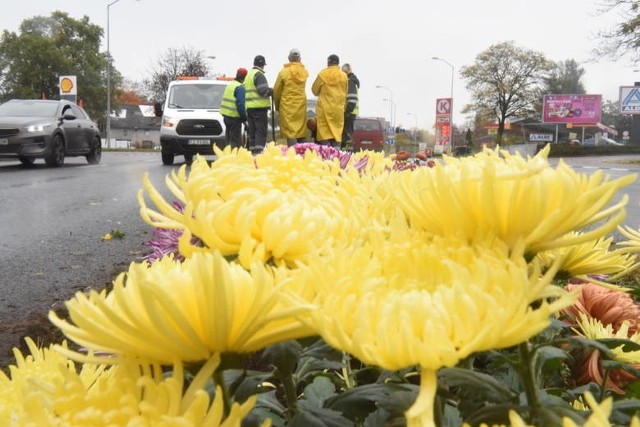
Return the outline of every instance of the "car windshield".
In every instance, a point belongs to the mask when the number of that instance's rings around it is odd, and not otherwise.
[[[354,130],[363,131],[378,131],[382,130],[382,124],[377,120],[366,120],[356,119],[354,123]]]
[[[0,116],[31,117],[55,117],[59,104],[52,102],[30,101],[9,101],[0,105]]]
[[[219,109],[224,91],[226,85],[218,84],[202,84],[174,85],[169,95],[169,107],[178,108]]]

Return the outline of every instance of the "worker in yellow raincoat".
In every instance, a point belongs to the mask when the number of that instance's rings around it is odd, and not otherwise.
[[[341,142],[344,123],[344,114],[348,85],[348,80],[347,75],[343,72],[339,66],[339,57],[333,54],[328,57],[328,63],[327,68],[323,69],[318,75],[312,86],[312,93],[318,97],[316,114],[317,116],[317,139],[319,144],[329,144],[339,147]]]
[[[285,64],[283,69],[279,73],[273,88],[273,97],[275,109],[279,112],[280,136],[286,139],[288,145],[298,142],[304,142],[307,133],[306,124],[307,105],[306,90],[306,82],[309,74],[305,67],[301,62],[301,55],[299,49],[292,49],[288,57],[289,63]]]

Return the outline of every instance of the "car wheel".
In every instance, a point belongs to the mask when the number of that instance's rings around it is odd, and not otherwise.
[[[93,165],[98,164],[100,163],[101,159],[101,141],[99,138],[95,138],[93,142],[92,148],[90,152],[86,157],[88,163]]]
[[[185,162],[187,165],[191,165],[193,161],[193,154],[184,154]]]
[[[35,158],[31,157],[26,157],[22,156],[18,158],[21,163],[26,166],[31,166],[35,162]]]
[[[64,165],[65,154],[64,139],[60,134],[56,134],[53,138],[49,152],[45,156],[45,163],[49,166],[58,167]]]
[[[162,152],[161,154],[162,158],[162,161],[164,165],[173,165],[174,161],[174,155],[175,154]]]

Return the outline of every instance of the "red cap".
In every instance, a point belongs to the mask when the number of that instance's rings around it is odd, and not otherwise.
[[[236,74],[236,78],[245,77],[248,73],[247,69],[243,68],[238,68]]]

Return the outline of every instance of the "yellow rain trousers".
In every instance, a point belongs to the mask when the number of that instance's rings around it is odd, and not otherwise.
[[[317,108],[317,141],[323,141],[332,139],[337,142],[341,142],[343,128],[344,126],[344,111],[348,86],[348,79],[346,74],[342,71],[338,65],[332,65],[319,72],[317,77],[312,86],[312,93],[318,97]]]
[[[307,134],[306,123],[307,102],[306,95],[306,82],[309,74],[304,65],[299,62],[291,62],[284,65],[284,67],[278,74],[273,90],[273,97],[275,109],[279,112],[280,131],[281,137],[288,139],[304,138]]]

